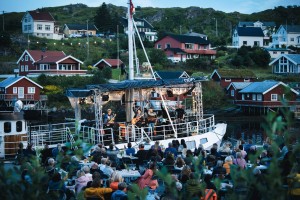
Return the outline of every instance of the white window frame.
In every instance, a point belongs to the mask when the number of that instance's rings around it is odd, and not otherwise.
[[[252,94],[252,100],[255,101],[256,101],[256,94]]]
[[[245,94],[242,94],[242,100],[245,100]]]
[[[244,79],[244,82],[250,82],[250,79]]]
[[[161,49],[161,44],[157,44],[157,49]]]
[[[46,31],[50,31],[51,27],[50,25],[45,25],[45,29]]]
[[[231,79],[226,79],[225,77],[225,82],[231,82]]]
[[[278,99],[278,95],[276,94],[271,94],[271,101],[277,101]]]
[[[235,92],[234,94],[235,90],[231,90],[231,96],[234,97],[235,95],[234,96]]]
[[[257,101],[262,101],[262,94],[257,94]]]
[[[35,87],[28,87],[28,92],[27,90],[28,94],[35,94]]]
[[[25,55],[25,61],[28,61],[28,55]]]
[[[25,71],[28,71],[28,65],[25,65]]]
[[[171,48],[171,44],[170,43],[166,43],[165,46],[165,48]]]
[[[13,87],[13,94],[17,94],[18,92],[16,91],[18,91],[17,87]]]
[[[41,24],[37,24],[37,30],[42,30],[43,25]]]
[[[21,65],[20,69],[21,67],[21,69],[19,70],[24,71],[24,65]]]

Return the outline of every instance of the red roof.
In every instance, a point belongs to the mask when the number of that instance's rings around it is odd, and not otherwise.
[[[55,21],[52,15],[48,12],[43,12],[35,10],[36,11],[29,11],[29,14],[32,16],[33,20],[48,21]]]
[[[45,58],[44,56],[42,60],[41,57],[39,61],[36,62],[39,63],[55,63],[60,60],[66,57],[67,56],[49,56],[51,57],[47,56]]]
[[[117,66],[123,64],[123,62],[119,59],[105,59],[104,58],[105,62],[109,63],[109,65],[113,66]]]
[[[187,52],[185,53],[195,54],[210,55],[215,55],[216,53],[216,51],[214,50],[195,50],[183,49],[183,51]]]
[[[43,57],[43,62],[55,62],[67,56],[65,54],[63,51],[49,51],[33,50],[28,50],[28,52],[30,55],[34,60],[36,62],[42,59]]]

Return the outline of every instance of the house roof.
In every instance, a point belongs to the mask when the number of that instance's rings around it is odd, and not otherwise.
[[[171,37],[176,40],[182,43],[186,43],[203,44],[209,44],[209,41],[205,39],[198,36],[194,36],[182,35],[168,34],[164,37],[168,37],[167,36]]]
[[[98,30],[95,26],[94,24],[88,24],[89,25],[87,26],[87,24],[66,24],[64,25],[66,26],[71,30],[87,30],[88,27],[88,29],[89,30],[93,30],[97,31]]]
[[[9,87],[15,83],[23,79],[25,79],[41,88],[43,88],[43,87],[31,80],[25,76],[18,76],[16,77],[10,77],[6,79],[1,82],[0,83],[0,87],[4,88],[8,88]]]
[[[244,69],[217,69],[219,70],[214,70],[214,71],[211,76],[211,77],[216,73],[219,77],[220,78],[256,78],[255,74],[250,70]]]
[[[99,61],[95,64],[94,63],[94,67],[95,67],[102,62],[104,62],[111,67],[114,66],[122,65],[124,63],[119,59],[102,59]]]
[[[191,77],[184,71],[155,71],[154,73],[156,78],[159,78],[164,80],[167,79],[171,79],[186,78]]]
[[[235,88],[233,89],[239,90],[243,89],[253,83],[251,82],[231,82],[229,86],[228,85],[227,90],[232,86]]]
[[[265,50],[270,51],[290,51],[290,49],[284,48],[264,48]]]
[[[185,34],[183,35],[191,36],[195,36],[205,38],[207,37],[207,35],[194,32],[190,31]]]
[[[292,33],[297,32],[295,33],[300,33],[300,25],[281,25],[288,33]]]
[[[264,34],[261,28],[259,27],[237,27],[236,29],[239,36],[245,36],[260,37],[264,37]]]
[[[288,59],[290,61],[296,65],[300,64],[300,54],[283,54],[281,55],[277,58],[273,60],[273,61],[269,63],[269,66],[274,64],[276,62],[281,58],[284,57]]]
[[[276,26],[276,23],[271,21],[263,22],[265,21],[260,21],[252,22],[254,21],[245,22],[241,21],[241,23],[240,21],[238,25],[239,27],[248,26],[254,26],[254,22],[255,23],[259,22],[263,24],[263,26]]]
[[[28,11],[28,12],[35,21],[55,21],[53,17],[49,12],[39,11],[40,10],[36,10],[34,11]]]
[[[18,64],[23,57],[26,52],[31,58],[34,62],[37,62],[41,60],[41,58],[43,58],[43,62],[47,61],[48,62],[55,62],[61,59],[66,56],[64,52],[62,51],[50,51],[32,50],[25,50],[17,62]]]
[[[288,87],[287,85],[282,82],[275,81],[271,80],[265,80],[267,81],[259,82],[254,82],[240,91],[239,93],[253,93],[264,94],[268,92],[273,89],[279,85],[284,85],[282,86]],[[293,89],[290,90],[297,94],[299,93]]]

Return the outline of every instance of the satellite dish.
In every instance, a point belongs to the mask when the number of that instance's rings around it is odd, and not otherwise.
[[[23,108],[23,102],[20,100],[19,100],[15,102],[14,109],[15,111],[20,112]]]

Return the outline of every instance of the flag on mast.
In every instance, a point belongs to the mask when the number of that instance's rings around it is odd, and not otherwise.
[[[130,16],[132,16],[135,11],[134,4],[133,6],[132,0],[130,0]]]

